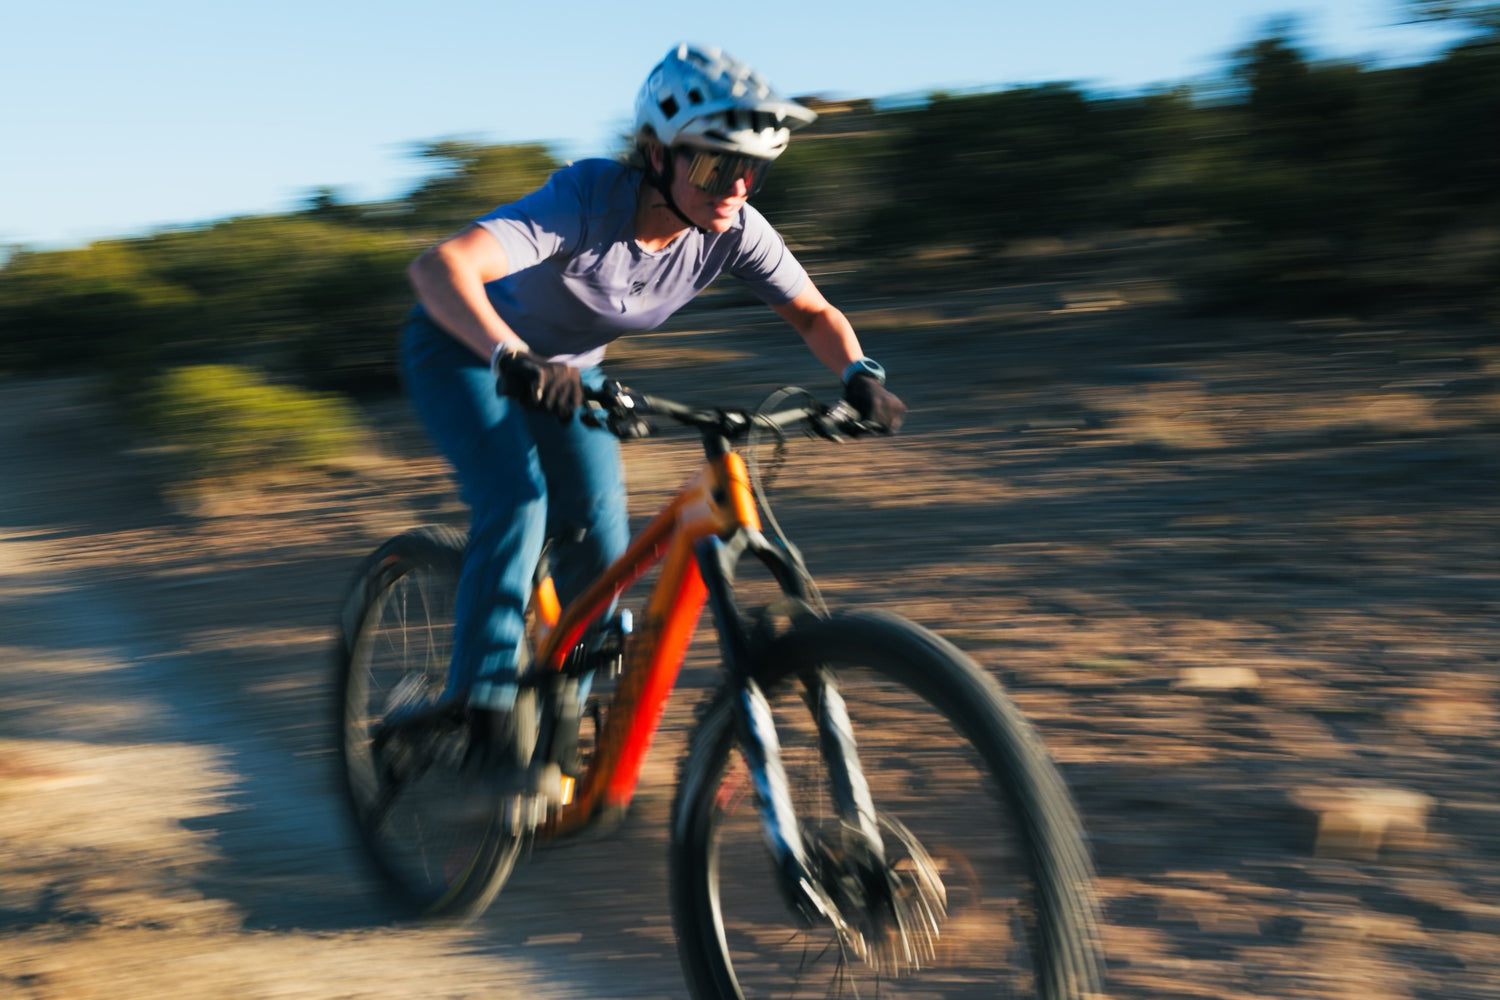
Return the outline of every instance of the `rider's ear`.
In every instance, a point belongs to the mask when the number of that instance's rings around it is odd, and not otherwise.
[[[666,157],[665,147],[659,142],[655,140],[648,140],[645,144],[645,153],[654,170],[659,173],[665,169]]]

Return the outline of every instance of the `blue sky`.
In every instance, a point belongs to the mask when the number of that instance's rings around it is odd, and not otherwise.
[[[374,200],[406,191],[424,169],[409,153],[419,141],[454,136],[491,141],[547,141],[569,158],[611,152],[613,137],[628,124],[636,88],[654,62],[678,39],[718,44],[758,67],[785,93],[872,97],[1050,81],[1072,81],[1110,92],[1203,79],[1223,70],[1225,57],[1280,14],[1298,15],[1303,41],[1315,55],[1390,63],[1426,58],[1453,37],[1433,27],[1400,26],[1398,0],[1139,0],[1131,4],[1076,0],[1020,4],[1003,0],[715,3],[503,0],[443,2],[284,0],[230,3],[207,0],[42,0],[8,5],[0,16],[0,244],[60,247],[237,215],[286,210],[320,186],[335,187],[351,200]]]

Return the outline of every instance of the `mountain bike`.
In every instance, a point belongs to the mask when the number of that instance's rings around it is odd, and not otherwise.
[[[706,454],[702,468],[634,538],[624,555],[576,601],[563,609],[542,566],[528,612],[529,665],[521,675],[515,713],[531,723],[525,740],[544,790],[502,795],[475,794],[463,775],[470,737],[465,709],[443,698],[464,537],[448,528],[422,528],[393,537],[363,561],[343,606],[339,646],[338,736],[350,810],[370,860],[396,897],[421,914],[472,920],[491,904],[525,845],[553,843],[622,822],[703,607],[709,606],[718,636],[723,680],[701,708],[679,771],[670,822],[670,897],[680,961],[695,998],[735,998],[784,995],[1089,997],[1100,990],[1101,960],[1091,863],[1071,796],[1032,727],[991,677],[948,641],[898,616],[879,612],[829,612],[798,550],[785,537],[743,455],[769,434],[784,444],[789,429],[834,440],[870,431],[844,404],[830,408],[788,389],[757,410],[703,408],[636,393],[612,383],[591,396],[584,419],[623,438],[643,437],[669,421],[697,430]],[[779,595],[752,613],[736,603],[736,577],[746,555],[764,566]],[[660,569],[639,618],[615,610],[620,595],[654,566]],[[614,687],[602,705],[597,689]]]

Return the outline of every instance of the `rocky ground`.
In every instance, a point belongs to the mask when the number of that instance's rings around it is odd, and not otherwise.
[[[1072,785],[1093,842],[1105,909],[1113,997],[1500,998],[1500,751],[1500,626],[1500,341],[1491,328],[1432,322],[1194,320],[1165,310],[1156,285],[1095,280],[842,302],[912,408],[909,432],[889,441],[797,445],[776,479],[772,504],[835,604],[895,609],[943,633],[995,674],[1036,723]],[[391,919],[362,869],[334,804],[327,654],[335,599],[361,552],[415,522],[463,522],[446,478],[398,402],[371,406],[372,453],[322,477],[163,501],[154,456],[134,448],[85,381],[8,382],[0,395],[0,995],[39,1000],[150,998],[682,997],[663,885],[666,805],[686,726],[712,666],[702,646],[667,717],[630,822],[612,839],[536,856],[474,928],[410,926]],[[731,306],[695,312],[616,351],[616,372],[643,389],[744,404],[783,382],[829,386],[768,312]],[[664,438],[629,448],[634,511],[646,514],[696,460],[691,441]]]

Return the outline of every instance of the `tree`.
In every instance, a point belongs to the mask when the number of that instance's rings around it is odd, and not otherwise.
[[[407,197],[406,202],[412,221],[418,225],[451,231],[498,206],[516,200],[541,186],[560,164],[542,144],[483,145],[461,140],[445,140],[422,145],[416,153],[421,158],[444,166],[441,172],[423,183]]]
[[[1410,22],[1417,23],[1449,22],[1462,24],[1483,33],[1500,35],[1500,4],[1478,0],[1406,0],[1405,7]]]

